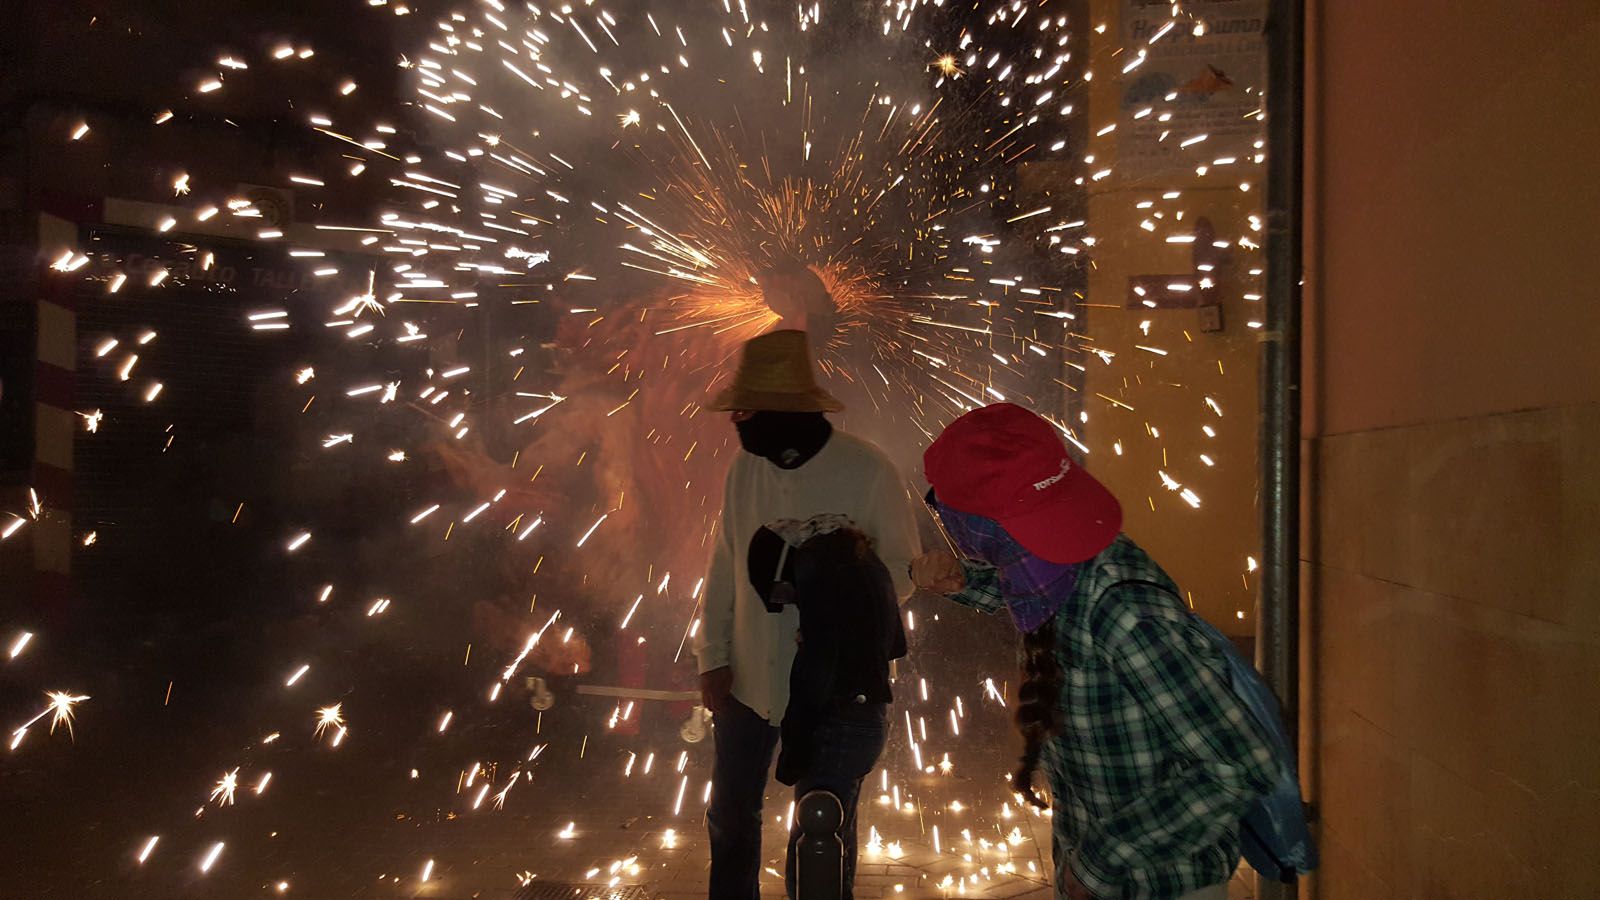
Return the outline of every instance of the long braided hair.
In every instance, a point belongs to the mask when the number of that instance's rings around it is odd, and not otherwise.
[[[1012,776],[1012,788],[1030,804],[1040,809],[1048,808],[1049,802],[1035,791],[1033,781],[1045,744],[1061,727],[1058,706],[1063,677],[1055,656],[1056,629],[1053,617],[1038,628],[1023,635],[1019,652],[1022,679],[1019,689],[1019,701],[1014,716],[1015,725],[1025,741],[1023,753]]]
[[[1024,740],[1023,753],[1012,775],[1012,787],[1028,803],[1040,809],[1047,809],[1050,803],[1033,789],[1033,777],[1039,766],[1045,745],[1061,728],[1058,706],[1064,677],[1055,655],[1057,631],[1053,615],[1033,630],[1023,633],[1018,655],[1021,674],[1018,705],[1014,714],[1014,723]],[[998,567],[1005,561],[1013,562],[1026,556],[1028,551],[994,522],[975,515],[944,507],[931,488],[926,499],[945,528],[954,533],[953,541],[969,557],[984,560]]]

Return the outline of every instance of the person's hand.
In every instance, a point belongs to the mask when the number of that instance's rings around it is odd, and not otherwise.
[[[725,666],[705,672],[700,674],[700,687],[703,707],[714,713],[720,712],[731,693],[733,678],[731,667]]]
[[[914,584],[920,589],[943,594],[950,594],[961,590],[966,584],[964,571],[958,559],[947,550],[933,550],[911,561],[911,574]]]

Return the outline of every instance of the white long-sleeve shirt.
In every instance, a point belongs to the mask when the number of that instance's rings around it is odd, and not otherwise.
[[[790,669],[797,650],[798,612],[792,605],[777,613],[769,613],[747,576],[748,543],[758,529],[778,519],[804,520],[823,514],[846,515],[875,543],[875,549],[894,580],[897,595],[903,602],[914,590],[907,568],[920,549],[912,505],[896,468],[876,446],[836,429],[818,453],[798,468],[787,470],[752,454],[740,452],[729,469],[720,524],[705,590],[703,620],[694,647],[701,673],[731,665],[734,697],[774,724],[781,720],[788,703]]]

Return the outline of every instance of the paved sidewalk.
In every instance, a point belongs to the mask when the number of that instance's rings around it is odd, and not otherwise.
[[[439,674],[401,666],[379,671],[385,691],[350,700],[351,736],[337,748],[315,737],[304,706],[266,707],[259,724],[215,725],[211,708],[147,711],[124,697],[72,741],[41,742],[21,763],[1,773],[20,828],[0,835],[12,858],[28,860],[0,885],[0,900],[268,900],[510,900],[526,886],[530,900],[685,900],[707,896],[709,849],[703,820],[711,761],[710,742],[686,743],[680,734],[683,712],[665,704],[639,704],[628,716],[613,700],[565,695],[552,709],[536,714],[522,693],[510,692],[495,706],[459,710],[447,732],[432,707],[416,705]],[[1018,806],[1006,779],[1020,746],[1001,698],[1012,670],[1010,623],[967,616],[923,616],[917,634],[924,642],[901,669],[889,745],[863,790],[860,824],[863,844],[855,894],[864,898],[1051,898],[1049,820]],[[763,895],[779,897],[791,794],[774,782],[768,791]],[[212,788],[233,766],[242,766],[236,803],[217,803]],[[147,738],[135,743],[115,739],[137,726]],[[284,733],[270,744],[257,743],[268,728]],[[218,844],[225,844],[210,868],[200,865]],[[111,719],[120,712],[137,720],[119,728]]]

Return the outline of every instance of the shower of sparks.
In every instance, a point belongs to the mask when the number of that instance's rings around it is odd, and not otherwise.
[[[1166,368],[1201,351],[1150,294],[1135,292],[1136,344],[1096,331],[1127,299],[1089,295],[1089,275],[1113,236],[1164,262],[1206,249],[1196,208],[1177,190],[1130,190],[1102,141],[1126,141],[1135,122],[1166,122],[1187,99],[1152,96],[1121,120],[1086,122],[1063,97],[1089,79],[1090,37],[1043,1],[978,9],[914,2],[882,5],[859,71],[817,71],[788,41],[826,26],[820,2],[764,12],[745,0],[711,4],[676,23],[670,7],[617,16],[586,3],[550,9],[485,0],[442,18],[427,42],[396,49],[408,98],[395,110],[341,73],[287,107],[328,156],[301,155],[279,176],[318,211],[330,186],[369,183],[387,199],[374,220],[274,223],[265,202],[213,191],[174,160],[153,182],[173,205],[150,213],[152,235],[183,249],[142,265],[85,247],[49,249],[55,278],[91,278],[96,302],[137,310],[129,295],[202,287],[228,265],[227,249],[190,233],[223,234],[281,245],[298,286],[239,313],[238,329],[285,356],[269,374],[313,459],[356,493],[377,476],[405,479],[369,517],[358,502],[271,508],[242,494],[226,502],[240,535],[265,518],[274,560],[297,586],[283,608],[318,614],[318,640],[371,643],[438,607],[407,574],[419,559],[445,573],[469,551],[517,573],[502,598],[481,598],[462,576],[460,605],[422,628],[471,628],[470,693],[444,684],[408,714],[432,751],[453,753],[511,715],[541,742],[506,759],[402,769],[414,781],[445,779],[459,797],[443,815],[533,801],[553,758],[589,778],[621,768],[629,790],[655,790],[654,811],[697,820],[710,796],[703,760],[681,752],[671,772],[637,728],[647,701],[575,705],[557,682],[588,672],[594,651],[680,654],[701,627],[701,584],[685,592],[713,537],[721,470],[738,447],[703,398],[721,387],[740,341],[778,326],[811,331],[822,377],[901,456],[960,413],[998,399],[1056,411],[1062,439],[1177,495],[1168,515],[1197,516],[1230,436],[1203,424],[1208,453],[1169,449],[1162,436],[1223,417],[1219,401],[1184,387],[1185,419],[1142,422],[1152,404],[1129,383],[1183,381]],[[990,701],[967,708],[949,685],[923,676],[887,754],[867,850],[896,859],[922,844],[970,863],[941,883],[948,893],[1022,874],[1002,855],[1023,838],[947,794],[963,732],[978,715],[1002,716],[1005,676],[959,670]],[[85,443],[115,439],[168,408],[199,401],[151,330],[110,328],[88,337],[83,364],[123,385],[129,404],[79,412]],[[271,92],[276,72],[317,56],[297,40],[254,55],[208,48],[175,93],[224,105],[246,84]],[[1176,294],[1259,291],[1257,216],[1211,248],[1239,258],[1231,275],[1203,267],[1160,282]],[[1173,130],[1161,142],[1202,170],[1201,184],[1250,190],[1226,169],[1260,168],[1261,155],[1221,156],[1223,136]],[[1129,235],[1104,235],[1062,196],[1087,183],[1127,190]],[[359,583],[363,562],[322,558],[400,525],[392,584]],[[291,689],[316,665],[320,685],[345,669],[321,643],[291,647],[263,668]],[[1147,75],[1157,41],[1201,26],[1176,4],[1166,25],[1122,55],[1111,73]],[[81,695],[52,691],[47,708],[13,731],[12,749],[43,717],[68,728]],[[347,735],[341,702],[316,709],[313,739],[337,748]],[[0,539],[53,515],[34,494],[27,507],[0,511]],[[1040,160],[1063,191],[1024,191],[1018,164]],[[259,758],[223,756],[204,778],[242,760],[261,796],[272,778]],[[772,289],[803,264],[826,291]],[[950,817],[924,837],[922,809],[970,819],[958,842]],[[234,805],[240,766],[210,789],[218,807]],[[1065,157],[1075,122],[1089,141],[1087,159]],[[86,122],[68,120],[66,137],[107,144]],[[369,0],[370,16],[414,13],[396,0]],[[611,864],[611,885],[642,870],[630,857]],[[1124,389],[1085,386],[1101,369],[1123,377]],[[523,334],[522,312],[552,320],[549,332]],[[190,435],[163,419],[165,447]],[[208,873],[224,849],[217,841],[199,863]],[[33,636],[23,631],[9,646],[15,660]],[[662,849],[692,839],[666,829]],[[295,737],[260,741],[291,753]],[[374,689],[358,679],[346,699]],[[926,609],[907,628],[930,628]]]
[[[211,791],[210,798],[220,806],[234,805],[238,781],[238,774],[239,770],[237,767],[224,774]]]
[[[317,722],[313,734],[313,738],[320,738],[326,730],[331,728],[343,731],[345,722],[342,712],[342,704],[337,703],[327,707],[320,708],[317,713]]]
[[[30,727],[46,717],[50,717],[49,733],[54,734],[58,726],[64,726],[69,736],[73,737],[74,706],[89,699],[89,695],[79,695],[64,691],[50,691],[45,693],[50,702],[36,715],[12,731],[13,739],[10,746],[14,750],[21,742]]]

